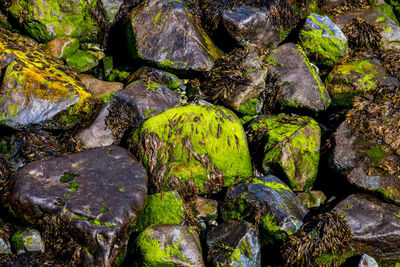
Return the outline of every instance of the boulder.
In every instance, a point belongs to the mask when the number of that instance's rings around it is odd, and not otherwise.
[[[85,72],[95,67],[99,64],[99,59],[93,54],[88,51],[86,51],[78,50],[78,51],[66,59],[66,65],[72,67],[79,73]]]
[[[361,257],[360,261],[357,267],[379,267],[379,266],[375,259],[366,254],[363,254]]]
[[[14,250],[17,254],[22,254],[26,252],[39,252],[44,253],[45,247],[44,248],[44,243],[42,240],[41,235],[39,231],[34,229],[27,229],[22,231],[20,230],[13,234],[12,239],[11,237],[12,246]]]
[[[55,57],[59,59],[64,60],[69,57],[73,55],[78,50],[79,46],[79,42],[77,39],[69,37],[60,37],[48,42],[42,46],[42,50],[46,53]]]
[[[84,74],[79,74],[78,76],[81,81],[89,90],[95,98],[98,98],[104,100],[102,101],[106,101],[110,99],[112,95],[119,91],[123,89],[124,85],[123,83],[117,82],[111,82],[103,81],[94,77],[90,75]]]
[[[297,196],[303,205],[308,208],[313,208],[321,206],[326,200],[327,199],[325,195],[322,191],[317,191],[311,190],[313,191],[305,192],[301,193],[297,195]]]

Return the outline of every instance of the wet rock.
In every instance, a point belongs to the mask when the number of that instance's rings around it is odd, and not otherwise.
[[[11,195],[5,204],[13,211],[41,229],[46,246],[52,253],[68,260],[73,260],[74,264],[111,266],[123,259],[129,237],[130,228],[137,216],[144,207],[147,194],[147,177],[144,169],[132,157],[125,149],[114,146],[97,148],[46,161],[37,161],[27,164],[15,174],[15,183],[11,189]],[[72,255],[80,255],[73,259]]]
[[[154,194],[149,195],[146,202],[146,206],[137,219],[132,227],[132,231],[138,232],[142,232],[148,227],[153,225],[162,224],[180,224],[183,222],[185,213],[184,209],[184,205],[183,201],[179,195],[176,191],[169,191],[171,192],[166,192]]]
[[[73,55],[78,50],[79,46],[79,42],[77,39],[68,37],[62,37],[54,39],[44,45],[43,44],[42,50],[46,53],[55,57],[59,59],[64,60],[69,57]]]
[[[208,259],[213,266],[230,266],[257,267],[261,266],[261,248],[259,240],[255,231],[252,227],[250,223],[243,221],[228,221],[211,229],[207,234]]]
[[[195,197],[195,198],[187,203],[190,208],[194,217],[200,222],[200,225],[202,222],[204,227],[205,222],[217,219],[218,215],[218,202],[215,200],[210,199],[202,197]]]
[[[89,90],[93,95],[94,97],[99,98],[105,100],[109,99],[113,93],[117,92],[123,89],[124,85],[123,83],[115,82],[108,82],[100,80],[90,75],[84,74],[79,74],[78,76],[81,81]]]
[[[379,61],[367,60],[363,60],[359,61],[352,61],[342,65],[338,65],[328,74],[325,84],[329,92],[332,99],[332,106],[340,106],[351,107],[354,96],[360,95],[364,92],[374,89],[381,84],[384,85],[395,85],[399,83],[397,79],[388,75],[385,69],[381,65]]]
[[[250,6],[239,6],[232,10],[224,10],[222,16],[222,24],[232,38],[233,38],[241,45],[245,47],[249,45],[253,46],[262,50],[277,47],[280,42],[286,37],[284,33],[280,39],[280,33],[281,31],[277,25],[272,22],[268,15],[268,10],[265,8],[258,8]]]
[[[64,66],[59,63],[54,61],[52,57],[39,52],[36,46],[27,40],[12,33],[0,28],[0,47],[4,48],[0,54],[0,61],[5,63],[4,77],[1,84],[0,91],[0,122],[10,127],[17,129],[34,124],[39,124],[43,127],[53,129],[67,129],[75,125],[85,116],[91,112],[92,108],[92,97],[83,84],[79,81],[74,73]]]
[[[169,89],[174,90],[178,89],[182,84],[179,78],[175,75],[171,73],[157,69],[146,66],[143,66],[133,74],[130,78],[136,80],[141,79],[147,82],[147,83],[151,83],[152,82],[161,84],[167,86]]]
[[[75,72],[81,73],[89,70],[95,67],[99,64],[99,60],[96,56],[91,53],[86,51],[79,50],[71,56],[66,59],[66,64],[71,67],[72,67],[77,71]]]
[[[187,106],[168,110],[144,122],[141,127],[133,135],[133,140],[135,144],[134,152],[143,163],[150,175],[150,188],[155,192],[177,190],[182,197],[192,196],[204,193],[211,193],[220,189],[225,186],[230,186],[252,175],[252,168],[245,134],[239,120],[234,113],[221,107],[213,106]]]
[[[303,219],[308,210],[303,206],[299,200],[293,193],[287,185],[274,176],[269,175],[259,178],[255,178],[248,183],[242,183],[235,186],[233,190],[227,193],[222,208],[222,214],[224,219],[242,219],[257,224],[260,232],[260,240],[263,245],[270,245],[276,242],[280,242],[285,241],[288,236],[298,231],[303,223]]]
[[[155,65],[162,69],[181,71],[199,71],[203,72],[211,69],[215,59],[219,57],[219,52],[200,25],[196,25],[189,12],[184,2],[168,0],[150,0],[145,5],[136,7],[132,12],[133,15],[131,19],[132,31],[128,33],[134,41],[128,45],[132,51],[132,56],[137,57]]]
[[[297,196],[303,205],[308,208],[318,207],[325,203],[326,198],[325,194],[321,191],[308,191],[310,192],[305,192],[301,193],[298,195]]]
[[[348,197],[339,203],[335,208],[345,214],[345,218],[349,225],[352,233],[354,234],[352,245],[356,253],[367,254],[376,259],[378,263],[386,265],[400,261],[400,252],[398,247],[400,236],[400,208],[396,206],[384,203],[368,195],[356,194]]]
[[[247,134],[252,152],[262,158],[261,165],[266,174],[272,172],[279,174],[284,174],[291,188],[296,191],[307,191],[312,187],[318,171],[321,131],[317,122],[309,117],[287,116],[289,115],[281,114],[276,116],[262,117],[253,120],[248,127]]]
[[[64,36],[77,38],[81,41],[92,41],[97,39],[97,35],[100,30],[100,24],[101,20],[97,12],[101,11],[97,6],[97,0],[92,2],[81,0],[73,2],[67,5],[66,3],[49,0],[39,1],[29,1],[17,0],[12,2],[8,10],[12,17],[20,22],[28,33],[34,38],[39,41],[49,41],[57,37],[64,37]]]
[[[312,12],[308,17],[299,35],[300,43],[308,57],[319,65],[330,67],[336,63],[341,58],[347,54],[348,50],[348,41],[346,37],[339,27],[334,24],[328,16],[321,16]]]
[[[14,233],[11,239],[12,245],[17,254],[22,254],[26,252],[39,252],[44,253],[45,247],[41,237],[41,235],[39,231],[34,229],[27,229],[22,231],[18,231]]]
[[[301,47],[292,43],[287,43],[277,48],[267,59],[269,63],[270,71],[274,72],[280,80],[283,87],[279,100],[284,105],[289,107],[302,108],[317,112],[327,109],[331,101],[329,94],[314,68],[309,61]]]
[[[106,119],[109,114],[110,103],[108,101],[103,107],[95,121],[91,125],[90,127],[82,131],[77,135],[83,148],[88,149],[98,147],[111,145],[117,143],[116,139],[113,135],[112,130],[108,127],[106,123]]]
[[[140,258],[138,261],[141,266],[161,266],[165,265],[174,266],[204,266],[199,239],[193,232],[186,229],[186,227],[179,225],[155,225],[148,228],[139,235],[135,242]]]
[[[379,266],[375,259],[366,254],[363,254],[357,267],[379,267]]]

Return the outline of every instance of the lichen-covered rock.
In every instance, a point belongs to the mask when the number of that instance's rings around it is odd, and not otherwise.
[[[300,108],[305,108],[312,111],[317,112],[327,109],[331,101],[329,94],[315,69],[311,64],[301,47],[292,43],[287,43],[279,47],[270,54],[267,60],[270,71],[274,73],[281,82],[280,83],[283,87],[279,100],[281,104],[289,107]]]
[[[108,82],[100,80],[90,75],[84,74],[79,74],[78,76],[82,83],[87,87],[94,97],[102,99],[104,101],[109,101],[109,100],[113,94],[123,89],[124,85],[123,83],[117,82]]]
[[[64,60],[69,57],[73,55],[78,50],[79,46],[79,42],[77,39],[69,37],[62,37],[54,39],[53,40],[43,45],[42,50],[46,53],[55,57],[59,59]]]
[[[63,37],[65,36],[77,38],[82,41],[91,41],[96,40],[100,27],[99,15],[95,15],[99,10],[98,5],[100,1],[94,1],[80,0],[71,2],[67,4],[65,2],[50,0],[36,1],[14,0],[11,4],[8,10],[13,17],[21,22],[25,30],[34,38],[39,41],[49,41],[57,37]]]
[[[341,29],[332,22],[329,17],[312,13],[308,17],[299,35],[300,40],[300,44],[304,49],[309,58],[318,64],[324,66],[329,67],[333,65],[341,58],[347,54],[348,48],[347,39]]]
[[[1,84],[0,91],[0,123],[16,129],[33,124],[39,124],[44,127],[54,129],[67,129],[77,124],[83,117],[91,112],[92,108],[92,97],[85,87],[78,79],[74,73],[64,66],[53,60],[52,57],[44,54],[39,51],[36,46],[27,40],[0,27],[0,57],[1,67],[5,69],[3,73],[4,77]]]
[[[34,229],[28,229],[21,231],[21,230],[14,233],[11,239],[13,249],[17,254],[21,254],[27,252],[40,252],[44,253],[45,248],[39,231]]]
[[[304,217],[308,211],[290,189],[287,185],[274,176],[269,175],[264,177],[256,178],[247,183],[242,183],[235,186],[233,190],[227,193],[222,208],[222,214],[224,219],[242,219],[257,224],[260,232],[260,240],[263,245],[270,245],[276,242],[284,242],[288,236],[299,230],[303,222]]]
[[[392,84],[398,84],[399,82],[396,78],[389,76],[386,71],[379,62],[368,60],[362,60],[358,61],[352,61],[345,64],[335,66],[333,70],[329,74],[326,79],[325,84],[331,96],[333,106],[340,106],[351,107],[353,97],[375,88],[381,84],[385,85]]]
[[[345,214],[345,218],[353,235],[352,247],[354,248],[356,253],[362,254],[366,253],[376,259],[380,265],[389,265],[400,261],[400,251],[397,246],[400,242],[400,207],[384,203],[368,195],[356,194],[348,197],[340,202],[335,208]]]
[[[132,231],[138,232],[142,232],[148,227],[153,225],[162,224],[181,224],[183,221],[185,213],[184,209],[184,205],[183,201],[179,195],[176,191],[172,191],[168,192],[165,192],[154,194],[149,195],[146,202],[146,206],[137,219],[132,227]]]
[[[217,219],[218,215],[218,202],[215,200],[210,199],[202,197],[196,197],[187,203],[192,212],[193,215],[200,223],[209,221]]]
[[[66,64],[71,67],[72,67],[77,71],[75,72],[81,73],[89,70],[95,67],[99,64],[99,61],[97,57],[88,51],[85,51],[79,50],[71,56],[67,58],[66,59]]]
[[[200,25],[196,24],[183,1],[163,0],[149,0],[144,5],[136,7],[132,12],[131,25],[128,30],[128,45],[131,51],[131,55],[156,65],[162,69],[182,71],[207,71],[211,69],[216,58],[218,58],[220,53]]]
[[[141,128],[134,133],[133,138],[136,145],[135,153],[143,163],[150,175],[150,186],[153,191],[162,191],[177,190],[182,197],[204,193],[211,193],[220,189],[225,186],[229,186],[251,176],[252,172],[251,162],[244,130],[239,120],[234,113],[221,107],[213,106],[186,106],[168,110],[144,122]]]
[[[136,239],[135,244],[139,256],[136,260],[136,266],[180,266],[187,267],[191,266],[202,267],[204,266],[199,239],[194,232],[181,225],[157,225],[146,228]]]
[[[249,138],[250,148],[254,148],[252,152],[262,157],[262,167],[266,174],[272,171],[276,173],[283,173],[286,177],[291,188],[296,191],[307,191],[312,187],[318,171],[321,131],[317,122],[309,117],[287,116],[289,115],[281,114],[276,116],[262,117],[253,120],[249,125],[247,133]]]
[[[72,265],[78,264],[100,266],[112,266],[124,258],[131,226],[144,207],[147,194],[147,178],[146,171],[130,154],[127,150],[116,146],[109,146],[89,150],[50,160],[32,162],[26,165],[15,174],[14,183],[10,189],[10,195],[4,203],[13,213],[23,218],[40,229],[46,246],[53,254],[72,261]]]
[[[317,191],[311,190],[313,191],[305,192],[301,193],[298,195],[297,196],[303,205],[308,208],[318,207],[325,203],[326,198],[325,194],[321,191]]]
[[[212,266],[231,266],[254,267],[261,267],[261,248],[258,236],[250,223],[243,221],[226,221],[207,232],[208,259]]]
[[[148,82],[152,82],[161,84],[167,86],[170,90],[175,90],[182,86],[182,82],[181,81],[177,76],[169,72],[161,70],[146,66],[143,66],[139,69],[128,78],[137,80],[141,79]]]

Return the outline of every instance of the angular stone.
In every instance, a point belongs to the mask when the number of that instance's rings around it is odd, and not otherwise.
[[[150,175],[150,188],[157,192],[164,191],[177,190],[182,197],[215,192],[223,187],[232,185],[252,175],[252,168],[244,130],[239,120],[233,112],[224,108],[215,106],[187,106],[168,110],[144,122],[140,128],[133,135],[133,140],[135,144],[134,152],[143,163]]]
[[[128,31],[128,40],[135,40],[127,45],[132,49],[131,55],[156,65],[162,69],[182,71],[199,71],[203,72],[211,69],[215,59],[219,57],[219,52],[200,25],[196,25],[183,1],[163,0],[149,0],[145,5],[136,7],[132,12],[131,25],[132,32]]]
[[[218,202],[215,200],[210,199],[202,197],[195,197],[195,198],[187,203],[189,207],[190,207],[195,218],[202,221],[212,220],[217,218],[218,216]]]
[[[44,52],[57,58],[63,60],[71,56],[78,50],[79,46],[79,42],[77,39],[68,37],[62,37],[54,39],[53,40],[43,45],[42,49]]]
[[[353,240],[352,245],[356,253],[367,254],[377,260],[379,264],[386,265],[392,264],[400,261],[400,251],[397,246],[400,242],[400,207],[384,203],[368,195],[356,194],[348,197],[339,203],[335,208],[345,214],[345,218],[353,234]]]
[[[329,67],[333,65],[341,58],[347,54],[348,50],[348,42],[347,38],[338,26],[335,25],[328,16],[321,16],[312,12],[308,17],[299,35],[300,43],[308,57],[320,65]]]
[[[43,237],[46,242],[55,238],[63,237],[67,240],[73,240],[77,246],[70,248],[61,247],[48,244],[55,254],[62,252],[69,260],[77,248],[88,253],[81,253],[79,257],[83,265],[110,266],[123,259],[129,237],[130,226],[144,207],[147,194],[147,178],[145,170],[125,149],[115,146],[107,147],[97,148],[51,160],[30,162],[15,174],[15,183],[11,189],[11,195],[6,203],[13,212],[22,216],[31,223],[45,230]],[[70,251],[71,255],[65,255]]]
[[[13,248],[16,252],[17,254],[21,254],[27,252],[39,252],[44,253],[45,248],[39,231],[34,229],[29,229],[22,231],[18,231],[14,233],[11,239]]]
[[[281,80],[281,84],[283,87],[279,101],[286,106],[298,108],[305,108],[312,111],[317,112],[327,109],[331,101],[329,94],[314,68],[309,61],[301,47],[292,43],[288,43],[279,47],[274,51],[270,55],[267,59],[270,70],[277,75],[277,78]]]
[[[93,95],[94,97],[99,98],[109,98],[110,95],[123,89],[124,85],[123,83],[117,82],[108,82],[100,80],[90,75],[84,74],[79,74],[78,76],[81,81],[89,90]]]
[[[201,267],[205,266],[203,261],[199,239],[192,231],[188,231],[184,226],[171,224],[173,225],[157,225],[149,227],[139,235],[135,242],[139,257],[137,260],[140,266],[182,266],[187,267],[192,266]]]
[[[83,84],[77,79],[76,74],[72,72],[64,66],[53,60],[53,58],[40,52],[34,45],[27,40],[12,33],[7,31],[0,27],[0,64],[1,68],[6,68],[4,72],[4,77],[0,89],[0,122],[10,127],[17,129],[34,124],[38,124],[46,128],[55,129],[67,129],[77,124],[83,117],[91,112],[92,108],[92,97]]]
[[[325,194],[321,191],[315,191],[311,190],[313,191],[305,192],[301,193],[298,195],[297,196],[303,205],[308,208],[318,207],[322,205],[325,202],[326,198]]]
[[[255,119],[248,127],[247,133],[249,137],[250,147],[254,147],[253,152],[257,155],[261,154],[264,155],[261,163],[263,170],[267,173],[273,172],[279,174],[284,174],[291,188],[296,191],[306,191],[311,189],[316,177],[318,170],[320,147],[321,131],[317,122],[309,117],[287,116],[289,115],[281,114],[276,116],[262,117]]]
[[[107,21],[112,22],[114,22],[116,16],[121,7],[124,2],[123,0],[102,0],[103,9],[104,9],[107,20]]]
[[[136,81],[136,79],[140,79],[144,80],[148,82],[153,82],[161,84],[167,87],[172,90],[175,90],[182,86],[182,83],[179,78],[175,75],[171,73],[157,69],[146,66],[143,66],[133,74],[133,77]]]
[[[274,176],[270,175],[262,177],[255,178],[248,183],[242,183],[235,186],[233,190],[227,193],[222,208],[222,215],[224,219],[242,219],[254,223],[258,223],[258,228],[260,232],[260,240],[263,245],[272,244],[275,242],[281,242],[286,240],[287,236],[292,234],[298,231],[302,225],[304,217],[308,211],[290,189],[287,185]]]
[[[78,50],[78,51],[71,56],[66,59],[66,64],[71,67],[72,67],[77,71],[75,72],[81,73],[89,70],[95,67],[99,64],[99,59],[93,54],[87,51]]]
[[[362,93],[373,89],[380,85],[392,85],[396,86],[399,82],[397,78],[391,77],[381,65],[379,61],[365,60],[354,61],[341,65],[336,65],[326,78],[325,84],[331,96],[333,106],[340,106],[351,107],[352,101],[355,96],[362,94]]]
[[[254,267],[261,267],[261,246],[257,234],[249,222],[241,221],[226,221],[207,232],[208,259],[213,266],[231,266]]]

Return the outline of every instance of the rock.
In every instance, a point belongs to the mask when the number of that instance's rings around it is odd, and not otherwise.
[[[144,122],[140,128],[133,135],[135,146],[134,152],[143,163],[150,175],[150,187],[154,192],[177,190],[182,197],[215,192],[225,186],[230,186],[252,175],[252,168],[245,134],[239,120],[234,113],[221,107],[213,106],[186,106],[168,110]]]
[[[44,128],[55,129],[67,129],[77,124],[82,118],[90,113],[92,109],[92,97],[85,87],[78,79],[74,73],[64,66],[53,60],[53,58],[40,52],[34,44],[25,39],[5,30],[0,27],[0,45],[1,51],[0,56],[1,68],[5,68],[4,75],[0,89],[0,123],[15,129],[17,129],[34,124],[38,124]]]
[[[175,90],[182,86],[182,83],[178,77],[172,73],[153,68],[145,66],[143,66],[133,74],[133,79],[141,79],[149,82],[153,82],[161,84],[167,87],[172,90]]]
[[[354,61],[341,65],[336,65],[326,78],[325,84],[329,92],[332,99],[332,106],[340,106],[351,107],[354,96],[360,95],[364,92],[374,89],[380,85],[396,85],[400,82],[395,78],[388,75],[386,71],[379,62],[368,60],[363,60],[359,61]]]
[[[379,267],[375,259],[366,254],[363,254],[357,267]]]
[[[89,70],[95,67],[99,64],[99,60],[96,56],[91,53],[86,51],[79,50],[71,56],[66,59],[66,64],[69,66],[73,67],[76,71],[76,72],[81,73]]]
[[[132,227],[132,231],[136,232],[140,232],[144,231],[148,227],[153,225],[162,224],[179,224],[183,223],[185,214],[183,201],[179,195],[176,191],[169,191],[171,192],[166,192],[154,194],[149,195],[146,202],[146,206],[137,219]]]
[[[140,259],[138,261],[141,266],[197,266],[201,267],[205,266],[203,261],[199,239],[194,233],[188,230],[184,226],[178,225],[157,225],[149,227],[138,236],[135,243],[139,254]]]
[[[95,121],[91,125],[89,128],[85,129],[78,134],[77,137],[80,141],[81,145],[86,149],[98,147],[111,145],[117,143],[117,139],[113,135],[112,130],[108,127],[106,123],[106,119],[109,114],[110,103],[108,101],[103,107]]]
[[[8,10],[13,17],[22,24],[25,30],[34,38],[39,41],[49,41],[57,37],[72,37],[77,38],[81,41],[93,41],[97,39],[97,35],[100,30],[100,25],[101,19],[97,12],[101,12],[97,5],[98,1],[88,1],[80,0],[67,4],[61,2],[49,0],[39,1],[29,1],[17,0],[12,2]]]
[[[304,217],[308,211],[301,203],[297,197],[293,193],[287,185],[274,176],[269,175],[259,178],[255,178],[248,183],[242,183],[235,186],[233,190],[227,193],[222,208],[222,217],[225,219],[241,219],[258,224],[258,228],[260,232],[260,240],[263,245],[270,245],[279,242],[285,241],[288,236],[299,230],[303,222]]]
[[[11,239],[12,245],[17,254],[21,254],[27,252],[39,252],[44,253],[45,249],[44,243],[43,243],[40,232],[38,230],[32,229],[28,229],[23,231],[18,231],[14,233]]]
[[[210,199],[202,197],[195,197],[194,199],[188,202],[188,206],[189,206],[195,218],[199,220],[201,222],[217,219],[218,215],[218,202],[215,200]]]
[[[12,28],[12,26],[8,20],[8,17],[5,15],[0,11],[0,26],[1,26],[9,30],[13,29]]]
[[[107,20],[107,21],[111,22],[115,22],[115,18],[124,2],[123,0],[102,0],[103,9],[104,9]]]
[[[296,191],[308,191],[312,186],[316,177],[318,169],[320,148],[321,131],[317,122],[309,117],[287,116],[289,115],[281,114],[276,116],[262,117],[253,120],[248,127],[247,133],[249,138],[250,146],[256,155],[261,155],[262,159],[262,167],[266,174],[272,172],[279,174],[285,174],[291,188]]]
[[[325,194],[321,191],[308,191],[310,192],[305,192],[301,193],[298,195],[297,196],[303,205],[308,208],[312,208],[321,206],[325,202],[326,198]]]
[[[240,6],[230,10],[224,10],[222,14],[222,24],[232,38],[234,38],[240,45],[245,47],[250,45],[262,50],[274,48],[286,37],[288,31],[282,31],[271,20],[268,15],[268,10],[265,8],[260,8],[249,6]]]
[[[308,57],[314,61],[319,65],[330,67],[339,61],[338,60],[347,54],[348,50],[347,38],[338,26],[333,23],[328,16],[321,16],[312,12],[308,17],[299,35],[300,43]]]
[[[4,223],[0,218],[0,255],[5,254],[12,254],[10,242],[9,242],[11,237],[12,229],[11,225],[7,223]],[[1,185],[0,188],[1,190]],[[1,264],[1,260],[0,262]]]
[[[128,40],[134,40],[128,44],[133,57],[137,57],[157,66],[162,69],[181,71],[198,71],[202,72],[209,71],[212,67],[215,59],[219,57],[220,52],[214,45],[201,26],[196,24],[188,10],[185,3],[181,1],[165,0],[150,0],[145,5],[136,7],[132,12],[131,25],[131,31],[128,30]]]
[[[6,240],[1,237],[0,238],[0,255],[3,254],[12,254],[11,247],[8,241],[9,240]]]
[[[228,221],[211,229],[207,234],[207,238],[208,258],[212,266],[232,266],[255,267],[261,266],[261,248],[259,240],[255,231],[252,227],[250,223],[243,221]]]
[[[348,197],[339,203],[335,208],[345,214],[345,218],[348,223],[353,234],[353,241],[352,245],[356,253],[367,254],[371,256],[377,260],[379,264],[388,265],[400,261],[400,252],[398,248],[400,241],[400,208],[396,206],[380,202],[377,199],[367,195],[355,194]]]
[[[130,227],[144,207],[147,194],[147,177],[144,169],[125,149],[115,146],[110,146],[88,150],[63,157],[45,161],[37,161],[27,164],[15,174],[15,183],[10,191],[10,196],[6,203],[8,208],[42,230],[42,234],[48,248],[56,255],[62,254],[65,258],[84,265],[110,266],[123,260],[128,242]],[[73,260],[72,255],[78,251],[87,251]],[[62,246],[57,245],[61,242]]]
[[[267,60],[269,64],[270,71],[276,74],[277,78],[280,79],[283,88],[279,100],[281,104],[289,107],[300,108],[304,108],[315,112],[319,112],[327,109],[331,101],[330,97],[325,87],[314,68],[309,61],[304,53],[303,49],[299,46],[292,43],[288,43],[279,47],[271,53]]]
[[[77,39],[69,37],[61,37],[59,38],[53,39],[53,40],[45,44],[44,44],[42,48],[44,52],[57,58],[63,60],[73,55],[78,50],[79,46],[79,42]]]
[[[89,90],[93,95],[94,97],[102,99],[102,98],[107,100],[109,98],[115,93],[123,89],[124,85],[123,83],[117,82],[108,82],[100,80],[90,75],[84,74],[79,74],[78,76],[81,81]]]

